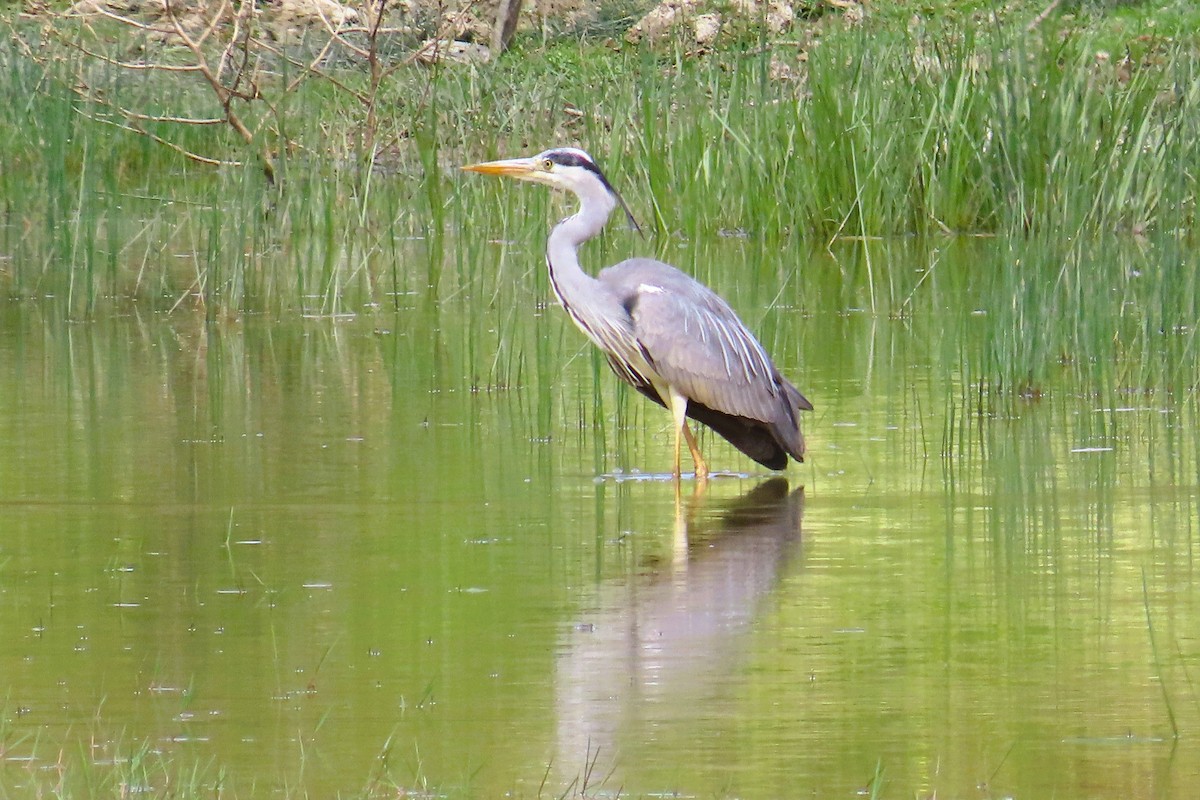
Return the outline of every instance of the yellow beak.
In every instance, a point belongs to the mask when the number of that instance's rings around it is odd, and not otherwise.
[[[536,167],[534,159],[528,158],[519,158],[480,163],[463,166],[463,170],[489,175],[507,176],[522,179],[534,179],[541,171]]]

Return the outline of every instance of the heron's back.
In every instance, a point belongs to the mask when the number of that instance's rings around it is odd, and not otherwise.
[[[601,271],[596,278],[612,293],[628,314],[637,339],[659,377],[689,399],[688,415],[709,426],[752,458],[772,468],[782,468],[789,454],[802,461],[804,446],[797,417],[799,411],[811,409],[811,405],[792,384],[782,377],[761,345],[722,297],[687,274],[661,261],[635,257]],[[637,386],[646,395],[659,401],[652,386]]]

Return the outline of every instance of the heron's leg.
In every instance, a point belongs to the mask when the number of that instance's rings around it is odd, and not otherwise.
[[[674,420],[674,458],[673,475],[678,480],[681,476],[681,433],[687,438],[689,448],[693,448],[693,441],[686,425],[687,398],[672,386],[667,386],[665,393],[660,391],[660,397],[664,397]]]
[[[695,472],[697,479],[702,480],[707,479],[709,472],[708,466],[688,425],[685,418],[682,428],[682,431],[692,456],[695,466]],[[678,459],[678,445],[676,449]]]

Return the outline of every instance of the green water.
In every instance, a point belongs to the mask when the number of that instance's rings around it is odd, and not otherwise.
[[[740,241],[666,252],[731,297],[818,410],[805,419],[810,459],[773,479],[711,437],[703,441],[719,476],[702,495],[661,478],[672,456],[666,415],[618,387],[547,296],[536,244],[509,254],[506,298],[403,296],[396,311],[369,309],[355,318],[205,320],[189,312],[104,314],[68,320],[50,303],[0,303],[0,673],[3,689],[0,782],[7,797],[72,786],[84,794],[165,793],[189,782],[240,797],[388,796],[549,797],[585,791],[589,796],[1187,798],[1200,780],[1200,589],[1196,589],[1198,428],[1196,396],[1113,384],[1098,388],[1052,370],[1035,397],[992,405],[962,375],[960,356],[985,340],[990,309],[946,310],[943,295],[915,292],[906,315],[872,313],[870,293],[841,291],[847,276],[830,260],[797,271],[789,252],[753,276],[738,271]],[[951,284],[967,283],[974,258],[937,266]],[[110,783],[131,758],[147,765],[142,782]],[[890,265],[910,275],[924,263]]]

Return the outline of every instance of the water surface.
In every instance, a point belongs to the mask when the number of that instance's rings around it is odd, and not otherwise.
[[[1200,779],[1197,549],[1197,407],[1194,395],[1088,386],[1054,375],[1025,400],[980,409],[955,359],[987,318],[919,306],[906,318],[872,313],[868,296],[837,296],[830,263],[827,306],[805,302],[804,277],[782,262],[774,277],[737,281],[714,265],[701,275],[731,297],[818,409],[806,418],[811,457],[782,476],[769,476],[712,438],[704,440],[720,476],[703,492],[662,479],[672,444],[665,414],[620,388],[527,272],[511,275],[516,307],[480,309],[470,292],[442,304],[418,295],[353,318],[205,320],[188,312],[112,314],[70,321],[39,302],[0,306],[0,665],[4,686],[0,781],[13,794],[66,782],[101,783],[135,759],[148,791],[196,781],[247,796],[395,795],[399,790],[454,797],[594,795],[721,797],[1188,797]],[[735,264],[742,243],[713,244]]]

